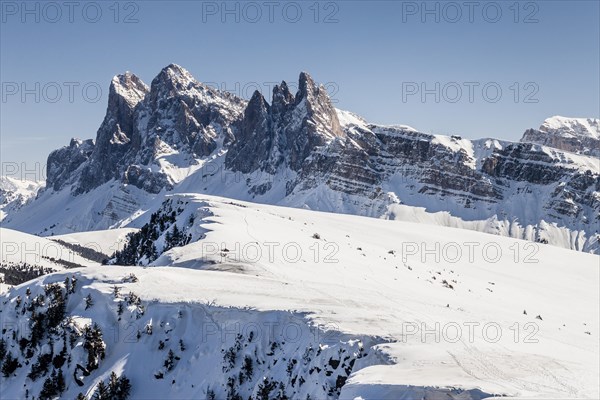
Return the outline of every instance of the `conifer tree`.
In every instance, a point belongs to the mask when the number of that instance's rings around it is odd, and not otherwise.
[[[125,376],[123,375],[119,378],[118,383],[118,388],[115,396],[117,400],[126,400],[129,398],[131,390],[131,385],[130,380]]]
[[[8,352],[8,353],[5,357],[4,361],[2,365],[2,373],[4,377],[8,377],[13,374],[15,370],[21,366],[17,358],[13,357],[12,353]]]
[[[93,300],[91,296],[91,294],[88,294],[85,299],[85,308],[86,310],[93,306],[94,304]]]
[[[97,386],[93,396],[93,400],[111,400],[109,388],[107,386],[104,382],[105,381],[100,381]]]
[[[0,338],[0,365],[2,361],[3,361],[7,351],[6,342],[4,339],[5,338]]]
[[[58,393],[63,393],[66,387],[66,385],[62,369],[59,369],[57,375],[56,381],[56,385]]]
[[[167,358],[164,363],[164,367],[168,370],[166,371],[170,371],[173,369],[174,365],[175,356],[173,351],[170,348]]]

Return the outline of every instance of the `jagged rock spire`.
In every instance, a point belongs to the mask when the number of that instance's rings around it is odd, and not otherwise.
[[[254,171],[265,165],[268,161],[273,144],[274,134],[271,128],[270,119],[270,114],[271,108],[263,96],[259,91],[255,91],[245,110],[243,120],[239,131],[236,137],[236,142],[231,147],[227,156],[227,161],[229,165],[235,165],[236,169],[241,172],[246,173]]]
[[[255,93],[247,108],[253,112],[246,112],[241,125],[241,132],[229,152],[226,162],[230,168],[244,172],[249,172],[261,167],[271,173],[283,162],[293,170],[300,170],[305,160],[316,147],[324,145],[335,138],[344,136],[338,120],[337,114],[324,87],[317,85],[307,72],[301,72],[299,79],[299,89],[294,97],[285,81],[274,87],[271,107],[265,106],[266,102],[260,93]],[[261,151],[254,153],[249,150],[256,150],[256,143],[247,142],[261,142]],[[245,157],[254,159],[246,162],[241,154],[247,150]],[[260,106],[261,113],[253,111]]]
[[[97,133],[94,149],[87,164],[83,168],[77,192],[84,192],[108,181],[114,178],[118,179],[121,175],[118,166],[123,163],[123,158],[129,149],[134,129],[134,115],[136,108],[149,92],[148,86],[138,77],[130,72],[114,76],[109,87],[109,95],[106,115]]]
[[[274,114],[280,114],[285,112],[289,105],[294,103],[294,95],[290,91],[286,82],[282,80],[281,84],[277,85],[273,88],[272,99],[272,108]]]

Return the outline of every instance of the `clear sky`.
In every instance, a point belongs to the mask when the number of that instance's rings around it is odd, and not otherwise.
[[[250,1],[143,1],[71,2],[1,1],[0,59],[2,90],[0,125],[2,162],[44,163],[51,150],[68,144],[70,137],[93,138],[104,116],[110,78],[129,69],[149,84],[161,68],[174,62],[186,68],[198,79],[249,97],[255,88],[261,88],[269,100],[272,83],[285,80],[295,87],[299,72],[306,71],[330,90],[338,108],[350,110],[375,123],[410,125],[424,132],[461,135],[468,138],[493,137],[517,141],[526,128],[537,127],[549,116],[599,117],[600,12],[599,1],[518,1],[474,2],[341,1],[302,2]]]

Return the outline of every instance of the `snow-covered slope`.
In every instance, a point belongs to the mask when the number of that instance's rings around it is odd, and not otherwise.
[[[0,176],[0,221],[3,220],[6,215],[17,210],[31,199],[35,197],[40,189],[44,187],[44,182],[31,181],[13,178],[6,176]]]
[[[134,228],[118,228],[114,229],[97,231],[89,231],[70,234],[52,236],[52,240],[66,243],[77,246],[90,249],[99,253],[109,256],[113,255],[116,250],[121,250],[127,241],[127,235],[138,230]]]
[[[40,192],[38,198],[24,207],[21,212],[9,214],[2,222],[2,226],[28,232],[38,235],[49,236],[110,228],[139,211],[155,196],[132,185],[123,185],[114,181],[110,181],[91,191],[77,195],[72,194],[68,188],[57,192],[50,190]]]
[[[41,237],[9,229],[0,228],[0,277],[3,285],[0,289],[1,293],[13,285],[32,279],[40,275],[71,268],[95,266],[100,263],[86,258],[73,249],[58,242]]]
[[[16,288],[0,300],[8,349],[21,365],[0,381],[2,399],[37,395],[52,368],[33,383],[26,377],[41,352],[58,354],[64,346],[70,357],[59,366],[66,380],[65,398],[73,398],[78,393],[91,394],[100,380],[106,381],[111,371],[131,379],[133,398],[204,398],[213,390],[219,399],[235,394],[256,399],[268,389],[272,399],[281,390],[290,398],[396,399],[441,398],[481,399],[492,394],[531,398],[597,398],[599,369],[599,257],[550,246],[459,229],[270,206],[196,194],[175,195],[129,223],[147,234],[157,228],[157,258],[147,267],[101,266],[53,274]],[[73,276],[78,283],[64,302],[68,319],[54,329],[53,351],[46,335],[32,350],[31,363],[26,365],[27,343],[22,351],[12,335],[30,337],[30,313],[20,314],[47,285],[56,281],[65,294],[64,280]],[[83,326],[96,322],[100,328],[105,356],[101,359],[98,345],[84,347]],[[162,251],[175,226],[191,238],[188,245]],[[174,353],[172,369],[167,361],[169,349]],[[44,310],[56,295],[34,309]],[[93,304],[86,309],[84,298],[90,294]],[[61,332],[74,339],[63,344]],[[246,374],[248,362],[254,372]]]

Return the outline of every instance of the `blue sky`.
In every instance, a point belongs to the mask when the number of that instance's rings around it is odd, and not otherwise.
[[[476,2],[472,9],[459,2],[346,1],[266,2],[139,1],[76,3],[72,6],[58,0],[52,7],[36,1],[2,2],[0,56],[2,91],[0,127],[2,162],[44,163],[51,150],[68,144],[70,137],[93,138],[104,115],[111,76],[129,69],[149,84],[160,69],[172,62],[184,66],[200,81],[211,82],[242,95],[250,95],[255,88],[261,88],[269,100],[272,83],[282,80],[295,84],[300,71],[307,71],[330,89],[337,107],[354,111],[372,122],[408,124],[422,131],[444,134],[459,134],[470,139],[489,136],[518,141],[525,129],[539,126],[545,118],[554,115],[598,118],[600,106],[599,91],[600,14],[599,1]],[[32,91],[22,99],[23,87]],[[96,95],[96,87],[102,87],[101,97]],[[69,84],[74,89],[69,100]],[[422,98],[422,88],[430,91]]]

